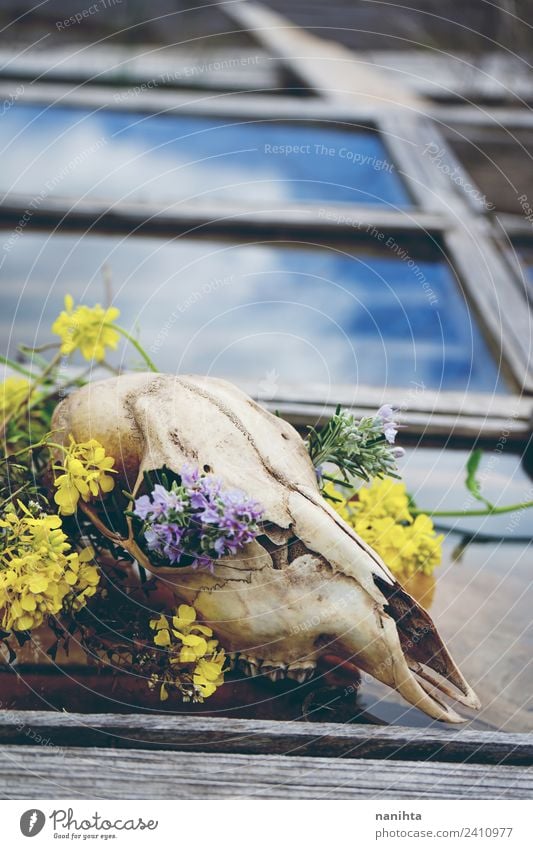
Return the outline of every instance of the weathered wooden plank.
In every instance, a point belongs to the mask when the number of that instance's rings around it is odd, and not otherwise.
[[[507,443],[523,443],[529,439],[531,431],[531,424],[523,420],[518,420],[510,423],[508,419],[479,416],[443,415],[436,412],[431,414],[423,413],[404,413],[401,424],[407,428],[403,433],[423,434],[425,438],[435,439],[448,445],[452,442],[463,440],[469,443],[480,440],[491,440],[497,443],[504,431],[506,435]],[[319,405],[263,401],[264,406],[271,411],[276,411],[295,426],[315,425],[319,419],[324,421],[335,412],[335,405]],[[363,405],[357,404],[358,410]]]
[[[154,204],[118,202],[110,206],[108,202],[88,199],[78,199],[75,205],[62,198],[48,197],[34,209],[34,199],[30,196],[16,193],[3,195],[0,213],[7,226],[18,223],[22,210],[32,208],[32,222],[37,225],[42,222],[47,226],[73,224],[77,227],[89,227],[96,230],[128,231],[134,228],[136,233],[185,235],[194,236],[197,230],[204,237],[211,234],[223,235],[229,231],[237,238],[244,238],[248,230],[252,235],[277,236],[286,240],[305,234],[307,238],[320,237],[326,242],[335,239],[348,243],[353,250],[354,243],[364,242],[369,247],[376,247],[370,232],[374,229],[400,235],[411,235],[418,227],[437,236],[444,222],[437,215],[413,210],[406,217],[378,207],[353,204],[312,205],[294,202],[282,209],[263,209],[225,203],[224,207],[206,202],[191,204],[183,203],[169,208]]]
[[[364,58],[329,38],[323,38],[296,25],[288,17],[249,0],[246,4],[227,4],[226,14],[231,17],[242,27],[252,32],[255,38],[266,52],[288,67],[313,90],[319,92],[324,99],[341,102],[379,102],[380,110],[393,109],[403,106],[418,111],[427,105],[423,99],[401,81],[400,75],[386,76]]]
[[[412,386],[409,390],[399,387],[377,387],[361,384],[356,386],[347,384],[337,384],[333,386],[321,383],[279,383],[267,392],[262,392],[255,382],[242,380],[238,383],[243,389],[261,401],[279,401],[336,405],[377,408],[385,402],[390,403],[405,413],[452,414],[468,417],[493,417],[507,420],[509,427],[520,420],[529,421],[533,413],[533,398],[522,395],[502,395],[483,393],[440,390],[436,391],[423,386]]]
[[[266,53],[255,48],[233,48],[230,54],[225,48],[211,47],[208,53],[196,42],[183,49],[167,45],[163,47],[133,45],[89,44],[82,50],[73,51],[71,45],[22,52],[4,47],[0,48],[0,80],[35,79],[40,81],[95,82],[100,85],[109,84],[123,88],[125,100],[138,89],[145,92],[177,86],[186,88],[207,87],[213,90],[277,90],[280,85],[280,69]]]
[[[51,749],[74,745],[125,748],[161,748],[186,751],[203,751],[223,753],[271,754],[359,759],[365,758],[420,761],[464,762],[484,764],[533,765],[533,738],[526,734],[440,729],[424,729],[331,723],[315,723],[133,714],[74,714],[46,711],[2,711],[0,715],[0,744],[25,744]]]
[[[508,213],[498,213],[495,217],[502,230],[512,236],[525,236],[531,239],[532,231],[531,222],[523,215]]]
[[[53,104],[93,109],[106,108],[127,112],[140,110],[149,114],[198,114],[215,116],[258,117],[340,121],[351,123],[355,121],[372,124],[377,114],[377,110],[370,100],[364,104],[360,102],[332,101],[317,97],[297,98],[280,94],[273,97],[266,97],[261,93],[224,93],[205,91],[182,91],[155,89],[132,93],[131,97],[124,98],[124,87],[100,85],[75,86],[71,84],[36,82],[17,95],[17,102]],[[0,82],[0,100],[10,98],[17,86],[17,82]]]
[[[450,125],[472,124],[485,127],[505,127],[508,132],[510,129],[527,128],[533,127],[533,111],[529,108],[504,106],[500,107],[482,105],[478,106],[458,105],[433,105],[429,111],[432,117],[445,126]]]
[[[95,85],[73,88],[72,84],[37,82],[16,97],[19,102],[51,103],[92,108],[111,107],[121,111],[134,111],[141,110],[150,113],[186,111],[192,113],[219,115],[237,115],[294,118],[296,114],[300,118],[347,121],[359,120],[369,124],[378,121],[382,115],[381,104],[368,99],[364,103],[357,99],[337,101],[313,97],[299,99],[281,94],[268,98],[254,93],[232,93],[221,96],[217,93],[184,92],[157,90],[142,91],[124,99],[124,87]],[[533,114],[531,110],[520,107],[502,107],[455,105],[439,105],[430,103],[424,112],[443,125],[475,124],[481,126],[528,128],[533,127]],[[0,99],[8,98],[18,86],[16,82],[0,81]]]
[[[531,369],[531,353],[527,337],[531,315],[528,304],[495,246],[472,224],[469,230],[460,227],[446,232],[446,243],[451,254],[454,258],[454,266],[465,286],[474,312],[487,330],[487,340],[498,358],[500,343],[503,348],[504,364],[511,369],[518,385],[528,392],[533,391],[533,375]]]
[[[424,97],[460,101],[462,106],[479,98],[486,100],[509,101],[511,106],[519,98],[530,100],[533,90],[531,68],[515,55],[508,55],[500,51],[484,52],[472,62],[472,55],[467,52],[460,54],[439,53],[435,51],[411,49],[397,50],[375,50],[364,55],[366,59],[373,62],[383,72],[399,76],[403,83]]]
[[[520,767],[444,764],[371,760],[355,761],[322,758],[209,754],[134,750],[116,752],[105,749],[83,749],[47,750],[26,747],[0,746],[0,797],[5,798],[86,798],[217,799],[230,798],[293,799],[424,798],[439,799],[527,799],[533,795],[533,772]]]

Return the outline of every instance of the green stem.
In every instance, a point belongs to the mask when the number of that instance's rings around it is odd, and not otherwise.
[[[325,480],[344,487],[349,488],[353,488],[353,484],[339,479],[324,473],[320,476]]]
[[[41,385],[43,385],[58,364],[61,358],[61,353],[58,351],[56,355],[48,362],[42,372],[36,376],[34,374],[30,375],[33,379],[29,390],[26,396],[20,405],[21,408],[30,401],[32,393]]]
[[[10,422],[17,419],[30,403],[32,394],[47,378],[61,359],[61,354],[59,350],[54,358],[50,361],[41,373],[36,378],[32,373],[20,368],[17,369],[31,378],[30,387],[25,397],[19,403],[17,408],[0,423],[0,428],[4,434]],[[17,367],[17,365],[1,355],[0,360],[12,367]]]
[[[29,452],[41,447],[50,445],[44,440],[37,442],[25,447],[14,453],[4,456],[0,458],[0,464],[2,464],[20,456],[21,456],[27,452]]]
[[[48,400],[57,396],[58,394],[63,392],[71,386],[81,386],[85,385],[85,378],[91,374],[92,366],[89,366],[86,370],[62,384],[55,387],[52,392],[45,395],[40,395],[38,399],[39,403],[44,403]]]
[[[482,544],[498,542],[511,542],[517,544],[527,544],[532,542],[532,536],[522,536],[499,534],[490,534],[469,530],[459,527],[446,524],[437,523],[433,524],[436,531],[461,537],[468,544],[474,543],[478,544]]]
[[[415,516],[425,514],[434,517],[455,517],[478,516],[484,516],[502,514],[527,509],[533,507],[533,501],[531,501],[500,507],[495,507],[476,510],[455,510],[443,511],[418,509],[410,509],[411,515]]]
[[[30,378],[34,376],[31,371],[28,370],[16,362],[11,360],[3,355],[0,355],[0,362],[18,372]]]
[[[53,342],[40,346],[33,347],[22,344],[18,346],[22,353],[31,355],[43,353],[60,347],[60,343]]]
[[[127,331],[114,323],[110,323],[104,325],[104,326],[117,331],[133,345],[137,351],[142,357],[151,371],[159,374],[159,371],[149,356],[137,340]]]
[[[54,356],[47,364],[41,373],[34,381],[34,385],[32,387],[32,391],[40,386],[38,385],[44,384],[45,380],[50,376],[54,369],[60,362],[62,358],[62,356],[60,349]]]
[[[54,448],[63,452],[66,454],[68,453],[68,447],[64,445],[57,443],[49,441],[44,442],[48,448]]]
[[[13,502],[16,497],[29,486],[29,482],[26,482],[16,490],[7,498],[2,501],[0,505],[0,509],[3,509],[8,503]]]

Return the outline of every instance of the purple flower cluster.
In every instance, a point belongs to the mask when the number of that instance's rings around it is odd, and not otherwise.
[[[201,474],[198,469],[186,465],[181,471],[178,481],[173,481],[169,489],[157,483],[150,494],[139,497],[135,502],[133,515],[143,523],[142,531],[148,550],[171,565],[213,568],[213,561],[230,554],[235,554],[258,535],[263,511],[260,505],[240,490],[225,490],[220,479],[212,475]]]
[[[383,432],[386,439],[389,444],[394,444],[398,429],[399,426],[395,420],[395,416],[396,412],[391,405],[385,404],[378,409],[377,416],[383,421]]]
[[[387,442],[394,446],[395,441],[400,425],[395,421],[395,417],[398,411],[394,409],[391,405],[385,404],[377,411],[377,417],[383,422],[383,433]],[[394,458],[398,459],[404,456],[405,452],[403,448],[396,446],[391,449],[391,452]]]

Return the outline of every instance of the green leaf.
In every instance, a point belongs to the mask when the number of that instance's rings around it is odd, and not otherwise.
[[[484,498],[481,492],[480,484],[476,476],[482,458],[483,452],[481,448],[476,448],[471,453],[466,464],[466,472],[465,485],[475,499],[483,503],[492,510],[493,506],[488,500]]]
[[[472,451],[466,464],[466,474],[465,485],[472,495],[478,500],[483,500],[481,495],[480,486],[476,476],[479,465],[483,454],[482,449],[478,448]]]

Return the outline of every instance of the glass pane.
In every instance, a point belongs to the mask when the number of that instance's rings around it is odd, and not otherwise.
[[[483,518],[435,518],[438,528],[445,536],[442,563],[431,578],[423,576],[415,580],[409,588],[428,610],[466,678],[476,691],[482,703],[481,711],[473,715],[473,727],[527,732],[531,727],[531,577],[531,556],[533,528],[533,509]],[[447,510],[475,509],[478,505],[464,488],[465,466],[468,455],[466,451],[417,448],[408,452],[400,464],[402,474],[420,509]],[[517,456],[500,447],[484,456],[479,471],[483,494],[496,505],[502,506],[531,500],[532,484]],[[383,686],[366,679],[362,695],[364,708],[383,719],[406,725],[429,725],[430,720],[414,708],[407,708],[399,697]],[[475,534],[473,541],[459,554],[466,534]]]
[[[230,245],[224,242],[65,235],[48,236],[25,231],[18,239],[6,231],[0,238],[4,246],[1,340],[3,350],[8,345],[13,356],[15,344],[47,341],[51,322],[62,306],[65,293],[72,293],[76,301],[91,303],[103,300],[102,267],[112,278],[113,299],[122,311],[121,323],[130,330],[141,329],[141,340],[163,371],[206,373],[270,385],[277,382],[406,386],[413,382],[432,388],[502,391],[498,372],[447,264],[430,251],[405,261],[380,246],[380,253],[362,248],[357,257],[341,249],[249,244]]]
[[[3,115],[0,130],[1,171],[0,191],[22,193],[36,197],[40,206],[50,197],[84,198],[141,203],[160,203],[170,207],[182,201],[194,204],[232,202],[254,206],[294,202],[323,201],[400,206],[410,205],[409,197],[377,133],[283,122],[215,120],[205,117],[154,115],[107,111],[92,112],[60,107],[43,108],[16,104]]]

